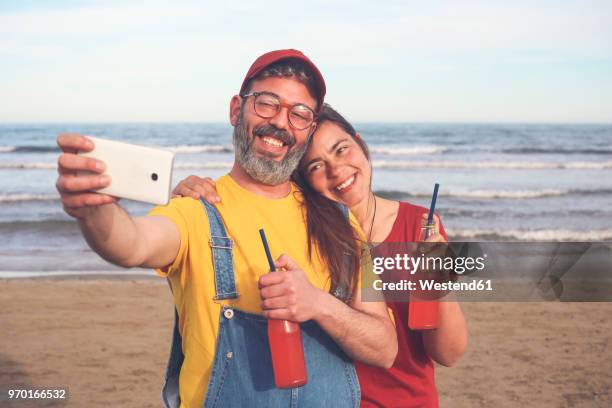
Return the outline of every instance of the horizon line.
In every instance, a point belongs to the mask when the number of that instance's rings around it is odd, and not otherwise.
[[[401,121],[391,120],[387,121],[377,120],[369,121],[352,121],[353,124],[428,124],[461,125],[556,125],[589,125],[612,126],[612,121],[607,122],[601,121],[569,121],[565,122],[561,121],[426,121]],[[178,120],[174,121],[146,121],[141,121],[5,121],[0,121],[0,126],[10,125],[92,125],[143,124],[169,125],[174,124],[205,124],[226,125],[231,128],[229,121],[182,121]]]

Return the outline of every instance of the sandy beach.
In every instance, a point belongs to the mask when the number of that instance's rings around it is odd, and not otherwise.
[[[1,329],[0,374],[0,406],[141,407],[161,407],[160,394],[172,325],[172,300],[166,281],[154,278],[96,279],[46,279],[0,280],[0,325]],[[612,303],[560,303],[464,303],[463,308],[469,325],[469,350],[455,368],[438,367],[436,375],[442,407],[612,407]],[[7,388],[27,388],[69,387],[69,398],[66,404],[16,403],[5,400]]]

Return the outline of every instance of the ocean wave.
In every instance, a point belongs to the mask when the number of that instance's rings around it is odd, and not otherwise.
[[[0,279],[15,279],[34,278],[57,277],[75,276],[80,277],[84,277],[91,276],[95,277],[114,276],[122,277],[139,276],[146,276],[155,277],[156,275],[154,271],[150,270],[136,270],[132,269],[124,270],[94,270],[96,269],[85,272],[81,270],[77,271],[73,270],[36,271],[8,271],[0,270]]]
[[[521,148],[508,148],[500,150],[504,153],[513,154],[558,154],[569,155],[573,154],[600,155],[607,155],[612,154],[612,150],[603,148],[602,149],[588,148],[577,149],[557,148],[549,148],[527,147],[523,147]]]
[[[234,151],[232,146],[222,145],[181,145],[177,146],[167,147],[165,148],[176,153],[229,153]]]
[[[569,194],[572,190],[552,189],[542,189],[540,190],[474,190],[458,192],[448,191],[450,192],[439,194],[442,196],[462,198],[474,198],[497,199],[512,199],[535,198],[557,196],[561,196]],[[429,197],[429,194],[424,195]]]
[[[39,201],[52,201],[59,200],[59,195],[55,194],[0,194],[0,203],[9,203]]]
[[[539,189],[537,190],[479,190],[457,191],[450,191],[440,192],[438,196],[456,198],[469,198],[492,199],[523,199],[549,197],[555,197],[571,195],[579,195],[583,196],[590,195],[612,195],[612,190],[608,189]],[[390,199],[401,199],[407,197],[430,197],[432,192],[407,192],[395,190],[379,190],[375,193]]]
[[[33,170],[37,169],[50,170],[54,170],[58,167],[56,163],[33,162],[31,163],[0,163],[0,169],[24,170]]]
[[[52,226],[56,227],[75,226],[75,220],[69,219],[51,218],[53,219],[31,220],[0,221],[0,229],[12,229],[43,228]]]
[[[485,240],[502,240],[556,242],[560,241],[577,242],[602,241],[612,240],[612,230],[607,229],[599,230],[573,230],[561,229],[539,230],[511,230],[489,229],[446,229],[447,234],[452,241],[470,240],[474,239]]]
[[[29,146],[0,146],[0,153],[40,153],[59,152],[60,150],[58,146]]]
[[[63,239],[81,235],[79,233],[78,225],[74,220],[68,219],[44,219],[40,220],[21,220],[0,222],[0,234],[7,236],[14,234],[18,235],[23,234],[29,235],[34,234],[42,236],[47,236],[44,234],[49,234],[53,235],[54,239]]]
[[[56,163],[33,162],[34,163],[0,163],[0,170],[54,170],[58,167]],[[234,163],[228,162],[209,162],[207,163],[179,163],[174,165],[174,169],[189,169],[193,170],[202,169],[230,169]]]
[[[207,163],[189,163],[175,164],[174,169],[186,169],[190,170],[205,169],[228,169],[232,167],[233,163],[227,162],[211,162]]]
[[[229,153],[233,152],[233,147],[230,145],[178,145],[176,146],[155,146],[158,148],[172,151],[176,153]],[[59,146],[0,146],[0,153],[41,153],[60,152]]]
[[[575,217],[612,217],[612,211],[585,209],[581,209],[573,210],[564,208],[549,210],[551,209],[545,209],[541,211],[529,211],[530,209],[523,208],[521,211],[514,211],[510,214],[504,207],[497,210],[471,209],[451,207],[447,207],[440,211],[445,217],[476,217],[480,219],[489,219],[497,217],[509,217],[523,219],[527,217],[566,217],[570,216]]]
[[[579,162],[557,163],[548,163],[542,162],[538,163],[520,162],[435,162],[413,161],[373,161],[374,168],[389,169],[425,169],[429,168],[452,169],[523,169],[527,170],[550,169],[599,170],[612,169],[612,161],[602,162]],[[0,163],[0,169],[33,170],[40,169],[49,170],[53,170],[57,167],[56,163],[42,162],[34,162],[30,163]],[[217,169],[232,168],[232,162],[209,162],[207,163],[180,163],[175,165],[175,169]]]
[[[549,154],[576,155],[608,155],[612,154],[612,149],[593,149],[589,148],[583,149],[543,148],[531,147],[524,148],[511,148],[501,149],[502,153],[513,155],[524,154],[538,154],[542,155]],[[393,146],[369,146],[369,152],[384,155],[397,155],[402,156],[439,154],[449,151],[449,147],[445,146],[415,146],[411,147]],[[178,145],[176,146],[155,146],[158,148],[172,151],[176,153],[230,153],[234,151],[233,146],[229,145]],[[55,145],[47,146],[26,145],[22,146],[0,146],[0,153],[55,153],[60,151],[59,147]]]
[[[474,169],[568,169],[585,170],[612,169],[612,161],[600,162],[569,162],[565,163],[545,162],[446,162],[434,161],[436,162],[422,161],[373,161],[374,168],[404,169],[408,168],[412,169],[427,168]]]
[[[451,198],[484,199],[533,199],[549,197],[556,197],[577,195],[582,197],[587,196],[608,195],[612,196],[612,189],[540,189],[538,190],[484,190],[450,191],[440,192],[438,196]],[[0,194],[0,203],[11,203],[41,201],[54,201],[59,199],[59,195],[53,194]],[[431,192],[411,192],[395,190],[376,190],[375,194],[389,199],[400,200],[410,198],[430,198]],[[225,168],[222,162],[218,168],[213,165],[206,167],[197,167],[197,169],[212,169]],[[188,167],[182,167],[185,169],[195,169]]]
[[[388,155],[418,155],[435,154],[442,153],[448,150],[448,148],[444,146],[426,146],[404,147],[388,147],[370,146],[369,149],[370,153],[374,153]]]

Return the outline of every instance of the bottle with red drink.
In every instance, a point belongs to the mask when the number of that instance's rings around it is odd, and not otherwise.
[[[305,385],[307,381],[307,376],[302,343],[301,330],[299,324],[288,320],[268,319],[268,330],[269,344],[271,352],[275,383],[278,388],[292,388]]]
[[[438,327],[439,304],[435,297],[435,294],[430,294],[420,289],[420,284],[419,279],[427,279],[427,271],[417,271],[417,286],[416,290],[411,291],[408,314],[408,325],[410,329],[417,330],[434,329]],[[419,236],[419,242],[424,242],[435,232],[434,215],[438,192],[439,187],[439,183],[436,183],[434,188],[428,217],[427,224],[422,227]]]
[[[268,331],[269,345],[271,353],[275,384],[279,388],[292,388],[302,386],[307,383],[307,375],[300,327],[298,323],[287,320],[268,319]],[[259,230],[271,272],[275,271],[275,267],[263,228]]]
[[[410,329],[417,330],[436,329],[438,325],[439,304],[434,295],[420,290],[420,284],[419,280],[423,279],[427,279],[427,271],[418,271],[416,275],[416,285],[417,289],[411,291],[410,295],[408,315],[408,325]],[[419,241],[422,242],[433,232],[434,225],[426,225],[421,228],[421,232]]]

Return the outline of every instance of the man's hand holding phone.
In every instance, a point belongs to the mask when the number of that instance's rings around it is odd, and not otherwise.
[[[77,152],[89,152],[95,149],[94,142],[79,133],[65,133],[58,136],[57,143],[62,152],[58,160],[58,171],[59,175],[56,184],[65,211],[70,215],[76,218],[84,218],[99,206],[116,202],[117,198],[104,194],[93,192],[95,190],[106,187],[110,184],[110,177],[102,174],[106,171],[106,164],[98,159],[80,156]]]
[[[63,152],[58,161],[59,177],[56,186],[61,195],[64,207],[69,214],[78,218],[85,217],[102,205],[116,202],[118,197],[160,205],[166,205],[170,198],[170,187],[174,157],[174,153],[161,149],[76,134],[63,134],[58,137],[58,144]]]

